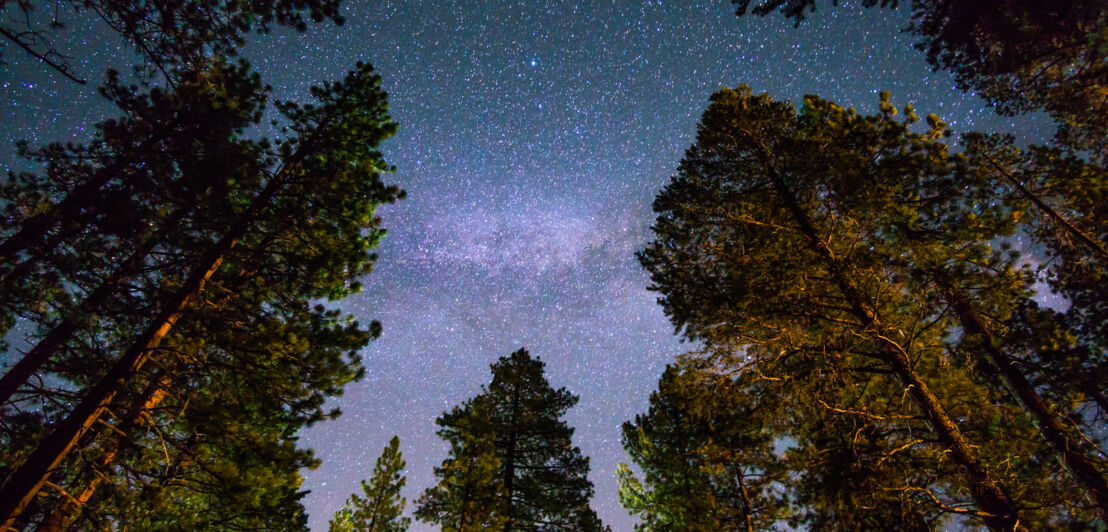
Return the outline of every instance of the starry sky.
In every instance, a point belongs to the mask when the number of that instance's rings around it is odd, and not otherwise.
[[[490,380],[489,364],[522,346],[545,361],[549,382],[580,395],[580,402],[567,416],[576,444],[591,458],[594,507],[614,531],[630,531],[634,521],[617,505],[615,467],[627,459],[620,444],[620,424],[642,411],[665,365],[685,350],[646,287],[650,283],[633,256],[650,239],[651,202],[693,140],[696,122],[715,89],[742,84],[794,102],[811,93],[875,113],[880,90],[891,90],[894,102],[941,115],[956,132],[972,129],[1015,131],[1025,138],[1044,138],[1049,127],[1042,119],[997,117],[977,97],[957,92],[948,73],[929,71],[911,36],[900,34],[908,12],[820,4],[821,10],[798,30],[781,17],[737,19],[728,0],[457,1],[345,1],[345,26],[315,25],[305,35],[283,30],[252,39],[244,52],[281,99],[305,100],[310,84],[338,78],[358,60],[374,63],[382,77],[400,133],[384,145],[385,155],[398,171],[385,179],[408,190],[409,199],[380,211],[390,232],[379,250],[380,262],[361,293],[340,303],[362,321],[381,320],[385,334],[363,352],[368,375],[333,403],[345,412],[339,420],[318,424],[303,433],[303,443],[314,448],[324,465],[305,474],[310,525],[317,531],[371,472],[375,460],[393,434],[399,435],[407,466],[409,502],[434,482],[432,469],[446,457],[447,446],[435,436],[435,417],[475,394]],[[0,163],[16,168],[11,142],[82,141],[109,110],[89,86],[81,87],[45,70],[8,47],[0,74]],[[108,64],[126,68],[131,53],[97,23],[74,17],[58,43],[69,47],[75,67],[95,82]],[[413,530],[435,530],[420,522]]]

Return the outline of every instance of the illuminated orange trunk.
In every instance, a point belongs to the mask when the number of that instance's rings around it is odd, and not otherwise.
[[[991,530],[1000,531],[1027,530],[1020,523],[1018,508],[1006,492],[992,477],[939,399],[913,367],[906,355],[887,340],[890,336],[851,278],[843,270],[842,265],[819,234],[806,211],[801,207],[793,193],[768,160],[762,160],[773,181],[775,191],[793,217],[804,237],[824,262],[854,316],[864,327],[864,332],[877,342],[880,356],[909,393],[917,407],[927,419],[938,440],[962,473],[976,502],[987,515],[982,519]]]
[[[128,383],[151,356],[175,324],[190,301],[199,294],[210,279],[220,268],[227,254],[232,250],[254,221],[262,208],[269,204],[284,184],[281,175],[271,180],[243,214],[231,225],[229,231],[210,249],[178,290],[163,305],[156,318],[126,351],[99,383],[92,387],[78,405],[36,448],[20,466],[11,473],[0,487],[0,530],[8,529],[84,434],[89,430],[108,407],[115,395]]]
[[[146,390],[131,410],[121,421],[110,442],[105,445],[105,449],[95,466],[90,466],[86,473],[73,482],[75,487],[86,481],[85,488],[73,496],[73,501],[66,500],[59,503],[37,528],[37,532],[60,532],[79,517],[85,505],[93,496],[105,477],[95,474],[96,469],[104,469],[114,461],[127,434],[137,427],[143,415],[157,407],[167,395],[170,382],[169,376],[164,376]]]

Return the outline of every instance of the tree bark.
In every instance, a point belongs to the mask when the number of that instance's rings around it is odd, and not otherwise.
[[[126,351],[100,382],[91,389],[74,409],[36,448],[19,467],[10,473],[0,489],[0,530],[8,529],[27,504],[39,491],[53,470],[58,467],[83,434],[89,430],[117,394],[152,355],[179,318],[190,301],[203,290],[204,286],[221,266],[228,252],[233,249],[260,212],[273,198],[282,186],[283,179],[278,175],[272,179],[246,210],[229,228],[228,232],[207,252],[182,285],[163,305],[156,318]]]
[[[103,475],[97,475],[95,471],[104,469],[113,463],[123,445],[123,439],[138,426],[144,413],[153,410],[167,395],[170,382],[169,375],[165,374],[147,388],[121,420],[117,430],[112,432],[113,438],[105,444],[103,453],[94,466],[90,466],[71,483],[73,487],[85,486],[73,497],[74,501],[61,501],[50,513],[37,528],[36,532],[62,532],[72,523],[77,521],[85,509],[85,505],[95,493],[104,479]]]
[[[991,166],[1016,188],[1021,194],[1052,220],[1078,240],[1085,244],[1103,260],[1108,260],[1108,252],[1103,243],[1081,230],[1041,199],[1026,188],[1010,173],[990,158],[986,157]]]
[[[824,262],[854,316],[862,325],[861,332],[876,342],[880,355],[913,398],[914,403],[927,418],[939,441],[962,472],[975,501],[986,514],[983,518],[987,526],[994,531],[1026,530],[1021,524],[1017,507],[1008,495],[991,476],[940,401],[914,369],[906,354],[895,344],[862,293],[844,271],[838,259],[824,241],[782,177],[773,166],[764,147],[761,148],[762,164],[772,181],[775,191],[793,217],[805,239]],[[758,145],[757,138],[744,131],[752,143]]]
[[[137,249],[133,252],[87,297],[78,306],[51,329],[39,343],[26,354],[0,378],[0,405],[6,404],[22,385],[57,352],[77,329],[79,318],[97,313],[123,282],[137,274],[145,263],[145,259],[157,243],[155,235],[148,231],[142,237]],[[182,207],[170,215],[162,226],[168,229],[173,229],[190,209]]]
[[[998,370],[1002,379],[1028,412],[1032,414],[1044,439],[1062,459],[1075,478],[1091,493],[1099,508],[1102,518],[1108,521],[1108,483],[1084,450],[1086,446],[1068,430],[1052,412],[1032,385],[997,346],[996,339],[976,310],[965,293],[956,287],[946,272],[936,268],[931,271],[936,283],[957,315],[962,326],[964,337],[980,337],[979,344],[989,360]]]
[[[754,527],[752,513],[752,506],[744,480],[744,475],[741,464],[737,469],[735,476],[740,489],[741,502],[744,510],[745,523],[747,532],[754,532]]]

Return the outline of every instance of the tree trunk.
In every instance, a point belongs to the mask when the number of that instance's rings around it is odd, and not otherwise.
[[[136,250],[129,255],[88,297],[51,329],[39,343],[26,354],[0,378],[0,405],[6,404],[22,385],[57,352],[77,329],[80,318],[97,313],[124,281],[138,274],[145,262],[147,256],[158,242],[152,232],[147,231],[141,238]],[[171,214],[162,225],[168,230],[172,230],[191,209],[182,207]]]
[[[915,370],[900,346],[891,341],[891,337],[868,304],[863,294],[846,274],[838,260],[816,230],[814,225],[782,178],[762,152],[764,167],[772,179],[776,193],[788,209],[811,248],[822,258],[855,318],[863,325],[860,333],[867,335],[876,342],[881,357],[911,395],[917,407],[927,418],[939,441],[962,472],[977,504],[988,515],[982,516],[987,526],[994,531],[1026,530],[1020,523],[1017,507],[1007,494],[992,478],[939,400]],[[752,142],[757,143],[756,138],[750,135]]]
[[[933,268],[932,273],[937,284],[955,311],[962,326],[964,337],[979,337],[981,347],[998,371],[1001,377],[1025,408],[1035,419],[1042,436],[1061,458],[1076,479],[1091,493],[1099,508],[1102,518],[1108,521],[1108,483],[1084,450],[1087,446],[1072,434],[1050,410],[1033,386],[997,346],[996,339],[976,310],[965,293],[955,286],[945,271]]]
[[[514,382],[511,412],[511,430],[509,434],[508,446],[506,450],[505,469],[504,477],[505,487],[505,513],[506,521],[504,531],[510,532],[513,524],[512,505],[512,501],[514,486],[515,462],[515,454],[518,434],[517,433],[517,418],[519,414],[519,406],[520,399],[519,388],[520,382]]]
[[[1022,194],[1027,199],[1052,220],[1077,240],[1083,243],[1103,260],[1108,260],[1108,252],[1103,243],[1080,229],[1030,191],[1014,176],[990,158],[986,158],[990,165]]]
[[[0,530],[5,530],[39,491],[53,470],[58,467],[83,434],[89,430],[117,394],[151,356],[179,318],[189,302],[202,291],[205,285],[220,267],[228,252],[232,250],[251,225],[262,208],[270,202],[282,186],[281,176],[275,176],[252,202],[248,209],[230,225],[228,232],[207,252],[182,285],[163,305],[156,318],[126,351],[100,382],[91,389],[74,409],[36,448],[19,467],[10,473],[0,489]]]
[[[749,495],[744,479],[744,475],[741,464],[737,469],[735,476],[740,489],[740,497],[744,512],[745,523],[747,532],[754,532],[754,527],[752,513],[753,510]]]
[[[77,521],[85,509],[85,505],[92,497],[103,481],[103,475],[96,474],[96,470],[102,470],[109,466],[115,459],[123,445],[125,439],[139,424],[144,413],[156,408],[166,396],[170,381],[168,372],[147,388],[121,420],[115,431],[110,432],[114,437],[104,445],[104,451],[95,466],[90,465],[82,474],[77,476],[71,484],[75,488],[84,485],[72,500],[64,500],[58,503],[38,527],[35,532],[62,532],[72,523]]]
[[[462,509],[460,517],[459,515],[458,528],[459,532],[466,532],[466,522],[468,506],[467,504],[470,500],[470,484],[468,480],[464,486],[462,501]]]
[[[896,375],[908,390],[917,406],[927,417],[941,444],[949,451],[953,461],[962,471],[969,485],[970,490],[981,509],[988,514],[982,518],[990,529],[999,532],[1008,532],[1014,530],[1027,530],[1020,523],[1017,507],[1003,489],[993,480],[939,400],[929,389],[912,367],[908,358],[901,353],[886,349],[887,360]]]

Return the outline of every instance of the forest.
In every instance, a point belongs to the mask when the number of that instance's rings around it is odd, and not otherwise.
[[[314,427],[356,422],[341,395],[390,362],[366,354],[391,328],[351,301],[371,291],[382,269],[414,267],[386,252],[386,212],[429,190],[399,184],[388,143],[403,139],[407,125],[394,119],[384,81],[392,65],[355,61],[341,77],[316,81],[301,99],[282,99],[245,52],[251,40],[276,34],[295,39],[347,23],[341,0],[280,0],[272,2],[59,0],[53,8],[23,0],[2,0],[0,76],[17,83],[16,57],[68,85],[93,85],[111,117],[90,125],[80,141],[11,141],[20,163],[6,163],[0,195],[0,530],[317,530],[344,531],[612,530],[597,494],[608,483],[635,531],[869,530],[1108,531],[1108,5],[1101,0],[859,0],[866,13],[909,20],[907,50],[1002,118],[1038,117],[1051,131],[1042,139],[1009,131],[955,129],[940,116],[882,89],[861,109],[815,95],[763,93],[740,81],[698,99],[695,130],[654,195],[649,233],[629,254],[681,351],[669,352],[643,410],[614,429],[623,462],[602,481],[581,440],[580,392],[558,373],[569,364],[532,344],[498,352],[475,386],[457,386],[460,399],[436,404],[433,484],[410,486],[402,426],[370,427],[389,443],[371,450],[376,462],[347,469],[361,482],[338,509],[308,505],[305,475],[324,461],[303,438]],[[812,0],[719,0],[732,24],[786,22],[797,36],[849,7]],[[96,71],[56,40],[66,20],[58,13],[95,20],[126,46],[131,63]]]

